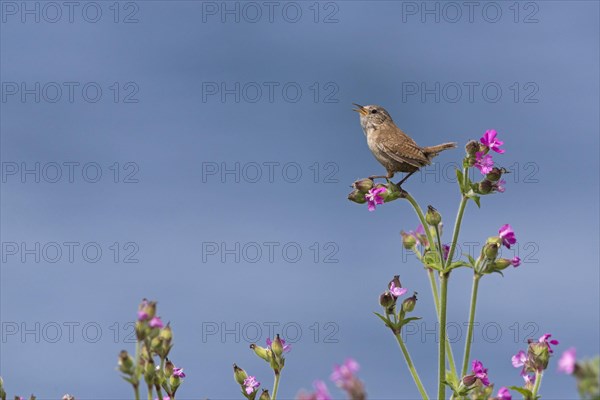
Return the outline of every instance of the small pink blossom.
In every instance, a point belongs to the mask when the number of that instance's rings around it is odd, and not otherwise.
[[[376,205],[380,205],[384,203],[384,200],[381,193],[385,193],[387,189],[384,187],[380,187],[376,188],[374,187],[368,191],[365,195],[365,199],[367,200],[368,204],[368,210],[373,212],[376,208]]]
[[[511,358],[512,363],[513,367],[518,368],[522,367],[524,366],[526,361],[527,361],[527,354],[522,350],[515,355]]]
[[[477,152],[476,155],[476,161],[474,165],[480,172],[484,175],[488,174],[492,170],[494,163],[491,155],[487,154],[484,154],[484,152]]]
[[[538,341],[540,343],[544,343],[547,345],[549,352],[549,353],[553,353],[553,351],[551,347],[551,345],[558,345],[559,343],[559,341],[552,339],[554,340],[547,340],[553,335],[549,334],[545,334],[539,338]]]
[[[505,143],[496,138],[497,134],[496,130],[487,130],[483,136],[481,137],[480,142],[491,150],[501,154],[505,152],[505,150],[499,148]]]
[[[183,373],[183,368],[174,368],[172,374],[173,376],[181,378],[185,378],[186,376],[184,372]]]
[[[515,268],[519,266],[521,263],[521,259],[517,256],[516,256],[511,259],[511,263]]]
[[[408,289],[400,287],[397,287],[394,282],[393,280],[390,284],[389,288],[390,292],[393,296],[397,298],[401,296],[407,292],[409,290]]]
[[[499,400],[512,400],[512,397],[509,390],[505,387],[501,387],[498,392],[496,399]]]
[[[163,323],[160,318],[155,316],[150,320],[149,325],[152,328],[163,328]]]
[[[260,382],[258,382],[254,376],[249,376],[244,380],[243,384],[245,392],[249,395],[256,391],[259,386],[260,386]]]
[[[344,387],[352,382],[355,378],[354,374],[359,371],[360,366],[353,358],[349,358],[341,365],[335,365],[333,373],[331,375],[330,379],[340,387]]]
[[[479,361],[477,360],[473,360],[472,365],[472,371],[475,377],[479,379],[484,386],[489,386],[490,383],[488,377],[487,372],[487,368],[484,368],[483,364]]]
[[[574,371],[576,366],[576,348],[572,347],[563,352],[558,362],[558,371],[567,374],[571,375]]]
[[[512,228],[509,224],[504,224],[499,230],[499,235],[502,240],[504,246],[510,249],[510,246],[516,243],[516,237],[514,232]]]

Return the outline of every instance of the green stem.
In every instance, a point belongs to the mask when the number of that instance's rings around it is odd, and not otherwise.
[[[272,391],[271,400],[276,400],[279,383],[280,378],[280,374],[277,370],[275,373],[273,390]]]
[[[438,252],[441,262],[440,260],[441,267],[442,265],[442,270],[444,270],[446,266],[446,261],[443,255],[443,249],[440,232],[439,230],[439,226],[436,226],[435,229],[438,248]]]
[[[541,385],[542,378],[543,376],[543,372],[536,372],[536,379],[532,393],[532,399],[536,400],[538,392]]]
[[[445,384],[443,383],[445,380],[445,348],[447,338],[446,335],[446,315],[447,295],[448,283],[450,272],[442,272],[440,275],[440,308],[439,312],[440,334],[438,357],[438,394],[437,399],[441,400],[445,399]]]
[[[469,318],[468,330],[465,345],[461,375],[461,376],[465,376],[467,371],[470,357],[470,353],[472,341],[474,320],[475,316],[479,281],[482,276],[475,272],[473,279],[470,307]]]
[[[433,237],[426,221],[423,213],[420,207],[414,198],[407,192],[406,194],[406,198],[410,203],[413,207],[424,229],[428,239],[430,246],[434,245]],[[438,317],[438,322],[440,322],[439,317],[439,302],[437,286],[433,273],[431,269],[427,268],[430,280],[433,295],[436,309],[436,313]],[[456,367],[452,350],[449,340],[446,337],[446,346],[445,346],[448,356],[448,360],[450,368],[453,374],[456,375]]]
[[[436,314],[437,318],[439,323],[439,299],[437,285],[434,274],[433,270],[427,267],[427,271],[429,278],[435,306]],[[451,372],[457,377],[457,372],[452,349],[450,342],[448,338],[446,338],[446,354]]]
[[[158,399],[162,400],[164,398],[162,392],[161,385],[158,383],[156,383],[155,387],[157,392],[158,398]],[[165,358],[161,357],[160,366],[159,371],[163,374],[164,374]]]
[[[456,248],[461,225],[464,212],[468,199],[466,196],[462,196],[455,222],[453,234],[448,256],[446,261],[446,265],[451,265],[453,259],[454,253]]]
[[[135,382],[136,383],[132,384],[134,391],[135,400],[140,400],[139,387],[139,379],[141,371],[140,366],[140,356],[141,358],[140,344],[139,340],[136,341],[135,356]]]
[[[153,389],[152,384],[148,384],[147,387],[148,385],[148,394],[147,396],[148,400],[153,400],[153,395],[152,397]]]
[[[400,334],[395,334],[396,339],[403,354],[408,367],[410,371],[414,381],[420,393],[423,400],[430,399],[425,389],[415,368],[410,355],[402,339]]]

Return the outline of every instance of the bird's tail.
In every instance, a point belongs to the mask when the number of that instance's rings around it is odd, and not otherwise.
[[[430,158],[437,156],[440,152],[448,149],[455,148],[457,147],[457,143],[453,142],[448,142],[450,143],[445,143],[433,146],[425,147],[424,146],[423,150],[426,156]]]

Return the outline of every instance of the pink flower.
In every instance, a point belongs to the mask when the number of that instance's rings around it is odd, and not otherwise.
[[[353,359],[349,358],[341,365],[335,365],[333,373],[331,375],[330,379],[340,387],[347,387],[349,384],[350,386],[355,379],[354,374],[359,371],[360,365]]]
[[[547,345],[549,352],[549,353],[553,353],[553,351],[551,347],[551,345],[558,345],[559,343],[559,341],[555,340],[547,340],[553,335],[549,334],[545,334],[537,340],[540,343],[544,343]]]
[[[183,373],[183,368],[174,368],[172,374],[173,376],[181,378],[185,378],[186,376],[184,372]]]
[[[260,386],[260,382],[258,382],[254,376],[249,376],[244,380],[243,385],[244,385],[246,394],[250,395],[251,394]]]
[[[524,380],[526,385],[533,385],[535,382],[535,378],[536,378],[534,374],[529,374],[523,373],[522,376]]]
[[[375,211],[376,205],[380,205],[384,203],[384,200],[381,194],[386,192],[387,189],[384,187],[380,187],[376,188],[374,187],[365,194],[365,198],[368,202],[368,211]]]
[[[490,149],[500,154],[504,153],[505,150],[499,148],[505,143],[496,138],[497,134],[496,130],[487,130],[483,136],[480,140],[481,143]]]
[[[515,268],[519,266],[521,263],[521,259],[517,256],[515,256],[511,261],[511,263]]]
[[[563,352],[558,362],[558,371],[563,372],[570,375],[574,372],[576,364],[576,348],[572,347]]]
[[[321,381],[322,380],[318,380],[313,383],[313,387],[315,388],[315,400],[330,400],[332,399],[325,382]]]
[[[505,187],[506,181],[502,179],[495,183],[494,182],[492,189],[496,191],[501,193],[505,192]]]
[[[503,242],[503,245],[509,249],[511,245],[515,244],[517,240],[514,232],[512,228],[509,224],[504,224],[499,230],[499,235]]]
[[[511,358],[512,363],[513,367],[517,368],[522,367],[524,366],[526,361],[527,361],[527,354],[522,350],[515,355]]]
[[[479,379],[484,386],[489,386],[490,383],[488,377],[487,373],[487,369],[483,367],[483,365],[480,361],[476,360],[473,360],[472,365],[472,371],[474,376]]]
[[[509,390],[505,387],[501,387],[498,392],[496,399],[499,400],[512,400],[512,397]]]
[[[163,328],[164,325],[163,324],[160,318],[161,317],[154,317],[150,320],[149,325],[152,328]]]
[[[286,343],[284,339],[280,338],[279,340],[281,341],[283,348],[283,352],[286,353],[290,351],[291,351],[291,345],[287,344]],[[266,341],[267,346],[270,350],[272,345],[272,340],[268,337],[266,340]]]
[[[491,155],[487,154],[485,154],[482,152],[477,152],[476,155],[476,161],[474,165],[475,167],[479,169],[481,173],[485,175],[489,173],[492,170],[494,163]]]
[[[390,284],[389,288],[390,292],[393,296],[397,298],[401,296],[407,292],[409,290],[408,289],[396,286],[394,281],[393,280]]]
[[[145,311],[141,310],[140,309],[137,313],[138,317],[138,321],[145,321],[150,316]]]

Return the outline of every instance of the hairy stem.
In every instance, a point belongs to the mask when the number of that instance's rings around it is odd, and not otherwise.
[[[438,394],[437,399],[441,400],[445,399],[445,384],[443,383],[445,380],[445,348],[447,338],[446,335],[446,315],[447,295],[448,283],[450,272],[442,272],[440,275],[440,307],[439,314],[440,334],[438,356]]]
[[[408,367],[410,371],[414,381],[420,393],[423,400],[430,399],[425,389],[415,368],[410,355],[402,339],[400,334],[395,334],[396,339],[403,354]]]
[[[439,297],[438,292],[437,283],[435,279],[434,272],[433,270],[428,268],[427,271],[429,278],[435,306],[436,314],[438,317],[438,323],[439,321]],[[446,356],[448,360],[449,367],[452,373],[456,376],[457,372],[452,349],[448,338],[446,338]]]
[[[532,393],[532,398],[535,399],[536,399],[539,389],[540,388],[543,375],[543,371],[539,371],[541,372],[536,372],[536,378],[534,386]]]
[[[271,396],[271,400],[276,400],[277,394],[280,378],[280,372],[276,371],[275,373],[274,380],[274,384]]]
[[[470,307],[468,328],[463,357],[463,361],[461,375],[462,376],[466,375],[468,367],[470,357],[470,353],[472,341],[474,320],[475,316],[479,281],[482,276],[475,272],[473,279]]]
[[[433,237],[420,207],[414,198],[407,192],[406,194],[406,198],[413,207],[426,233],[430,247],[435,246],[434,243]],[[439,300],[437,286],[433,272],[431,269],[427,269],[430,281],[436,309],[436,313],[438,316],[438,323],[439,321]],[[452,372],[456,376],[456,367],[451,346],[448,339],[446,337],[446,346],[445,346],[447,353],[449,366]]]

